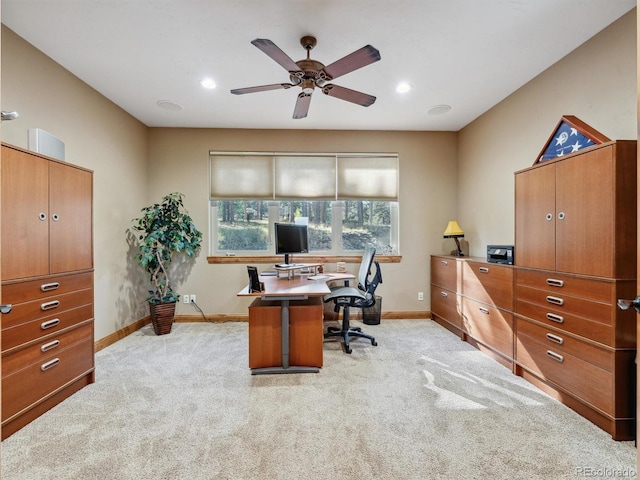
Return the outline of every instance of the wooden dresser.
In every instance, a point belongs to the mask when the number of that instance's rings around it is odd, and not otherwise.
[[[516,205],[515,257],[516,261],[515,289],[516,337],[515,351],[516,373],[526,378],[610,433],[617,441],[635,438],[635,384],[636,326],[635,311],[622,311],[616,307],[617,298],[636,298],[636,141],[615,141],[598,145],[515,173]]]
[[[8,145],[3,144],[1,161],[2,173],[2,266],[2,304],[12,304],[12,312],[2,315],[1,349],[2,355],[2,439],[7,437],[78,390],[94,381],[93,270],[92,215],[93,175],[91,171]]]
[[[513,364],[514,353],[513,282],[513,266],[489,263],[483,259],[474,257],[431,256],[431,310],[433,319],[502,364],[511,368]]]

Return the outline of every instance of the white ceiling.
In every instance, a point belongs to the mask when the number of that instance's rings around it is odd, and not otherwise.
[[[635,0],[206,0],[1,0],[2,23],[149,127],[411,130],[444,130],[456,132],[637,5]],[[327,65],[369,43],[380,51],[382,60],[336,79],[335,84],[377,96],[377,101],[367,108],[327,96],[315,89],[307,119],[291,119],[299,87],[236,96],[229,93],[231,89],[289,81],[287,71],[249,42],[256,38],[270,39],[296,62],[307,55],[298,41],[305,35],[314,35],[318,42],[310,57]],[[429,115],[427,110],[442,103],[452,106],[447,114]],[[396,94],[395,85],[402,80],[414,85],[409,94]],[[171,111],[157,106],[162,99],[184,106],[181,111]],[[218,87],[208,91],[198,84],[203,77],[211,77]],[[3,109],[19,110],[19,105],[2,105]]]

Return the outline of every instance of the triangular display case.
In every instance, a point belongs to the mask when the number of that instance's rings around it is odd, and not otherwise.
[[[557,158],[580,150],[591,146],[611,141],[610,139],[576,117],[569,115],[564,115],[560,120],[538,156],[534,164]]]

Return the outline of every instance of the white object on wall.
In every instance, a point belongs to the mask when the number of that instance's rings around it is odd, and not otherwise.
[[[54,158],[61,160],[65,160],[65,144],[57,137],[39,128],[30,128],[28,131],[28,149],[35,152]]]

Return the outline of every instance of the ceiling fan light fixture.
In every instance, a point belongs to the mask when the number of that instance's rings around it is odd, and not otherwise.
[[[431,115],[441,115],[446,113],[450,111],[452,106],[444,104],[439,104],[441,105],[436,105],[431,107],[428,111],[427,113]]]
[[[307,78],[306,78],[302,80],[302,92],[308,95],[312,94],[314,90],[315,86],[313,79]]]
[[[367,45],[335,61],[327,66],[320,62],[310,58],[310,51],[316,44],[316,37],[306,36],[301,38],[301,44],[307,53],[306,58],[295,62],[283,51],[269,39],[256,38],[251,43],[276,62],[288,72],[291,83],[279,83],[234,89],[229,93],[237,95],[296,87],[301,87],[302,91],[298,95],[293,115],[293,119],[301,119],[307,117],[311,96],[317,86],[324,94],[365,107],[372,105],[377,97],[337,85],[324,83],[381,60],[380,52],[371,45]]]

